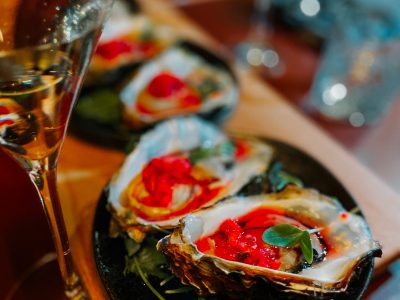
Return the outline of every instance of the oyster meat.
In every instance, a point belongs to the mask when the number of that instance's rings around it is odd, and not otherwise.
[[[235,194],[255,176],[264,173],[267,169],[272,156],[272,149],[264,143],[255,139],[241,138],[230,139],[214,126],[198,118],[189,117],[170,120],[157,126],[143,136],[120,170],[113,178],[110,184],[108,201],[114,217],[123,230],[128,232],[136,241],[141,241],[146,231],[153,226],[169,228],[177,225],[180,218],[189,213],[202,207],[211,205],[223,198]]]
[[[184,217],[172,233],[158,242],[157,248],[170,258],[172,271],[180,278],[183,283],[193,285],[200,295],[227,294],[231,297],[241,299],[250,298],[275,299],[302,299],[306,297],[318,299],[333,299],[346,293],[356,269],[365,261],[381,254],[380,245],[372,239],[368,226],[363,218],[346,211],[337,200],[323,195],[314,190],[301,188],[289,185],[282,192],[246,197],[231,197],[212,206],[190,214]],[[280,224],[290,224],[303,229],[317,229],[318,233],[310,234],[314,259],[311,265],[306,262],[298,248],[271,246],[262,240],[262,234],[267,228]],[[357,299],[359,295],[351,295],[345,299]]]

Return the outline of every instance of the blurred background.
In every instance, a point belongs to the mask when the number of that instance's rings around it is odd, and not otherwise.
[[[400,112],[399,90],[400,58],[400,6],[396,0],[372,1],[368,0],[219,0],[168,0],[173,5],[178,5],[184,13],[223,45],[228,53],[232,54],[236,62],[255,71],[297,108],[311,118],[323,129],[357,157],[362,163],[371,169],[394,189],[400,193],[400,123],[398,116]]]

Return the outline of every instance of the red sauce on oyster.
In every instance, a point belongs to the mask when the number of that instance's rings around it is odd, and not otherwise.
[[[184,88],[185,84],[183,80],[174,75],[167,72],[162,72],[154,77],[150,82],[148,86],[148,92],[153,96],[159,98],[166,98],[171,96]]]
[[[228,219],[222,223],[215,233],[202,238],[195,242],[199,251],[210,255],[214,255],[224,259],[230,260],[272,269],[279,269],[281,266],[281,252],[279,247],[269,245],[263,241],[262,236],[265,230],[272,226],[284,223],[290,223],[290,219],[285,216],[281,211],[264,208],[259,208],[237,219]],[[293,221],[295,226],[299,226],[297,222]]]
[[[151,115],[154,117],[158,117],[167,116],[173,114],[194,111],[200,106],[202,101],[198,94],[182,79],[175,75],[169,72],[164,71],[154,76],[148,85],[140,94],[136,102],[137,109],[142,113]]]
[[[113,40],[99,44],[97,48],[95,53],[103,58],[108,60],[112,60],[124,53],[129,53],[133,51],[133,46],[129,42],[122,40]]]
[[[95,54],[100,56],[104,59],[109,60],[113,60],[124,54],[138,54],[148,56],[152,55],[156,51],[156,47],[154,43],[149,42],[145,41],[129,41],[122,39],[115,39],[106,42],[100,43],[97,48]]]
[[[201,181],[194,178],[191,174],[192,166],[188,158],[171,155],[164,156],[152,159],[148,165],[143,169],[142,176],[144,185],[149,195],[141,200],[141,202],[149,206],[158,207],[167,207],[172,204],[173,196],[173,187],[180,184],[185,185],[193,185],[197,184],[201,186],[205,186],[209,184],[209,180],[205,180]]]
[[[165,211],[161,214],[156,214],[146,213],[143,209],[136,212],[138,215],[148,220],[163,220],[186,214],[202,206],[217,196],[222,189],[222,186],[213,187],[210,185],[218,179],[211,177],[206,174],[199,174],[187,157],[174,154],[154,158],[146,165],[141,174],[142,185],[137,185],[142,187],[133,189],[131,195],[139,204],[148,207],[149,209],[154,208],[154,212]],[[180,203],[175,204],[177,197]],[[181,192],[183,196],[176,195]],[[178,191],[179,186],[182,190]],[[177,206],[174,210],[173,206]]]
[[[250,151],[250,147],[246,140],[238,139],[235,142],[235,150],[234,157],[235,155],[235,160],[239,160],[246,159],[248,156]]]

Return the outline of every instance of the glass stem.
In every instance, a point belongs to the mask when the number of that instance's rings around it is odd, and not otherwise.
[[[56,163],[51,163],[54,157],[50,156],[41,160],[31,161],[28,162],[29,167],[27,169],[27,163],[25,160],[24,165],[27,170],[34,185],[38,192],[45,214],[46,214],[57,255],[58,262],[60,267],[61,274],[65,287],[66,296],[70,299],[78,300],[79,299],[87,299],[86,295],[82,287],[78,276],[74,269],[70,246],[58,193],[56,182]]]

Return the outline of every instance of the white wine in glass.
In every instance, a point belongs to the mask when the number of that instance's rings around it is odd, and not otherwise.
[[[77,97],[93,51],[99,38],[104,21],[110,11],[113,0],[1,0],[0,12],[0,146],[22,166],[30,177],[38,193],[51,229],[66,294],[70,299],[83,299],[87,297],[77,274],[74,269],[69,243],[56,186],[56,176],[57,162],[71,112]]]

